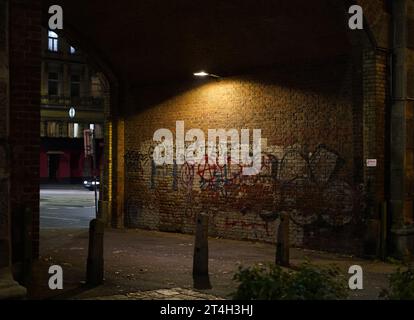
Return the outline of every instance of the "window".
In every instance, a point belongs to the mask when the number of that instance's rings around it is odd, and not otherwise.
[[[65,138],[68,137],[68,128],[66,124],[67,123],[62,121],[59,126],[60,126],[59,130],[60,136],[61,137]]]
[[[98,97],[102,95],[103,93],[102,85],[101,82],[97,76],[92,76],[91,79],[91,93],[93,97]]]
[[[80,76],[78,75],[72,75],[71,78],[71,97],[79,97],[80,95]]]
[[[48,75],[48,94],[51,96],[57,96],[59,92],[59,76],[57,72],[50,72]]]
[[[58,36],[55,32],[51,31],[48,31],[48,50],[52,52],[58,52]]]
[[[68,133],[68,137],[70,138],[74,138],[74,123],[68,123],[68,130],[67,128]]]
[[[49,121],[48,123],[47,121],[47,137],[60,137],[59,126],[58,122],[53,121]]]
[[[74,123],[74,138],[76,138],[80,137],[80,131],[79,124],[78,123]]]
[[[95,124],[94,127],[95,138],[100,139],[104,138],[103,137],[103,129],[101,124]]]
[[[64,122],[60,121],[47,121],[44,125],[45,128],[41,130],[43,130],[43,136],[56,138],[61,137],[66,137],[67,133]]]
[[[83,136],[83,131],[84,125],[81,123],[68,123],[68,125],[67,136],[70,138],[82,138]]]
[[[74,47],[70,46],[70,54],[74,55],[75,53],[76,55],[76,49]]]

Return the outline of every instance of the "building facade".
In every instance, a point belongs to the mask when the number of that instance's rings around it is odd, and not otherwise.
[[[84,130],[94,130],[98,169],[101,165],[103,153],[103,121],[104,123],[102,89],[99,76],[87,63],[85,57],[80,50],[72,46],[55,32],[42,28],[42,51],[41,114],[40,133],[41,137],[40,156],[40,175],[41,183],[81,183],[83,179],[92,176],[93,164],[90,158],[85,158],[84,141]]]

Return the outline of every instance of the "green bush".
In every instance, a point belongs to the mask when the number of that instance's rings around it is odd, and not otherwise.
[[[379,297],[384,298],[391,300],[414,300],[414,271],[409,269],[402,271],[400,267],[395,273],[390,276],[389,283],[389,290],[383,290]]]
[[[270,265],[263,266],[257,265],[250,268],[246,268],[240,267],[238,272],[234,276],[234,280],[240,283],[232,298],[239,300],[324,300],[345,299],[348,295],[348,284],[344,277],[335,266],[319,267],[313,265],[307,262],[301,265],[297,271],[287,271],[276,265]]]

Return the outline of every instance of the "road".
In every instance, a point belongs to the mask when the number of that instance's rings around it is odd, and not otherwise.
[[[88,228],[91,219],[95,218],[94,196],[94,192],[88,190],[81,186],[70,185],[66,186],[46,186],[42,186],[40,190],[40,229],[63,229],[72,228],[79,229]]]

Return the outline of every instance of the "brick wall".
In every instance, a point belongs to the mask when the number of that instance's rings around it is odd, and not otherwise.
[[[293,245],[336,250],[358,251],[364,226],[362,205],[364,201],[360,185],[361,177],[357,177],[355,166],[361,166],[361,118],[354,113],[363,106],[355,104],[361,101],[361,90],[355,90],[355,67],[351,58],[341,57],[320,63],[253,71],[246,75],[224,78],[220,81],[204,80],[178,85],[166,85],[141,88],[138,98],[128,101],[125,119],[125,220],[126,226],[190,233],[194,231],[194,220],[197,212],[204,211],[210,214],[210,235],[229,238],[258,240],[272,242],[276,239],[278,220],[274,218],[282,211],[288,211],[291,216],[291,240]],[[249,178],[239,175],[237,166],[229,166],[225,168],[184,165],[165,165],[159,168],[152,163],[151,154],[156,143],[152,142],[154,132],[160,128],[168,128],[174,133],[176,120],[185,120],[185,130],[200,128],[207,134],[207,129],[262,129],[262,137],[268,146],[264,150],[262,170],[259,175]]]
[[[11,209],[13,244],[13,261],[21,261],[23,240],[22,235],[24,225],[22,222],[24,209],[29,208],[33,215],[34,256],[38,256],[39,222],[39,177],[40,109],[41,25],[41,15],[40,0],[13,0],[10,4],[10,98],[10,132],[12,149],[11,190]]]
[[[389,73],[388,66],[388,55],[385,51],[366,50],[363,55],[363,72],[364,108],[363,122],[364,124],[364,159],[377,159],[377,167],[369,168],[365,166],[364,177],[368,185],[370,196],[372,198],[374,214],[378,214],[377,207],[378,203],[384,200],[386,188],[385,181],[386,164],[385,160],[386,154],[386,124],[385,120],[386,106],[388,102],[389,96],[387,77]],[[374,215],[373,218],[378,219],[379,217]]]

